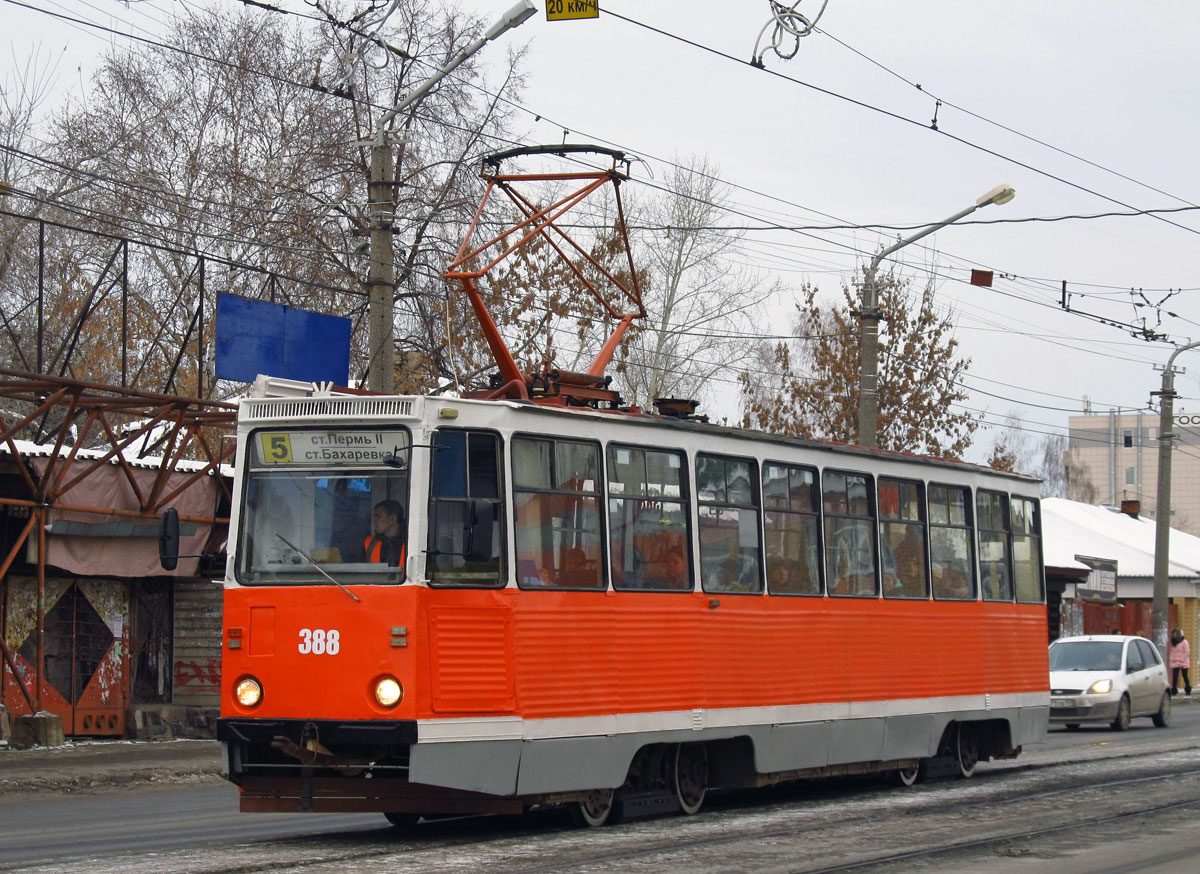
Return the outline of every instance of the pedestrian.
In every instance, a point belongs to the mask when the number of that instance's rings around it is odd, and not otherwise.
[[[1171,644],[1169,650],[1168,663],[1172,670],[1172,676],[1171,695],[1177,694],[1179,678],[1181,673],[1187,697],[1191,695],[1191,689],[1189,673],[1190,665],[1190,644],[1178,627],[1171,631]]]

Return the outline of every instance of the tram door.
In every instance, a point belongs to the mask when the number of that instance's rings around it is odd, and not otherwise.
[[[45,588],[46,602],[44,633],[45,680],[42,697],[43,709],[61,716],[66,735],[123,736],[125,727],[125,707],[128,696],[128,652],[126,628],[129,611],[128,587],[123,581],[98,579],[47,579]],[[37,581],[29,578],[9,578],[6,608],[7,643],[15,653],[27,690],[31,685],[37,658]],[[28,708],[19,690],[9,679],[5,689],[5,702],[15,714],[26,713]]]

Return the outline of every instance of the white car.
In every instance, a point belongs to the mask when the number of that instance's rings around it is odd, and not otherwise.
[[[1049,647],[1050,685],[1050,724],[1064,724],[1070,730],[1077,729],[1083,723],[1108,722],[1114,730],[1126,730],[1132,717],[1150,717],[1157,728],[1169,726],[1171,715],[1168,673],[1161,657],[1152,643],[1143,637],[1116,635],[1090,635],[1057,639]]]

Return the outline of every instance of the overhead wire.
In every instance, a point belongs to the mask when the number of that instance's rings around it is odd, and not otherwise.
[[[852,245],[840,244],[834,244],[840,246],[844,249],[848,249],[856,254],[866,254],[862,250],[857,247]],[[867,229],[868,226],[861,226],[847,225],[846,228],[861,229]],[[297,87],[308,87],[301,83],[290,82],[289,84],[293,85]],[[162,45],[164,44],[157,44],[161,47],[169,48],[173,48],[173,47]],[[5,2],[13,3],[15,0],[5,0]],[[26,5],[21,3],[15,3],[15,5]],[[830,241],[824,240],[822,241],[827,243]],[[806,83],[799,83],[802,84],[808,84]],[[291,14],[297,14],[296,12]],[[212,58],[207,60],[213,60]],[[835,228],[830,228],[831,230]],[[1120,201],[1113,201],[1116,202]]]
[[[765,67],[757,67],[735,56],[674,33],[620,14],[605,8],[604,14],[743,66],[747,66],[791,83],[901,122],[928,130],[973,149],[1085,193],[1129,209],[1137,209],[1130,204],[1116,198],[1108,196],[1050,172],[938,128],[932,128],[925,123],[891,111]],[[1158,220],[1174,226],[1189,233],[1200,235],[1200,229],[1192,228],[1159,216],[1151,216]]]

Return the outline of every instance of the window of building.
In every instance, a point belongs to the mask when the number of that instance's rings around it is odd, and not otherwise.
[[[608,447],[608,499],[610,534],[610,560],[614,588],[620,590],[690,591],[692,587],[688,495],[683,452],[613,444]]]
[[[439,429],[432,438],[427,566],[431,585],[450,587],[501,587],[505,585],[503,508],[499,438],[491,432]]]
[[[600,448],[596,444],[558,439],[515,437],[512,442],[512,471],[517,581],[522,588],[541,588],[604,589],[601,521]]]
[[[1125,470],[1125,483],[1128,485],[1136,484],[1136,468],[1133,466],[1127,466]]]
[[[880,527],[882,591],[885,597],[908,598],[928,598],[924,487],[922,483],[880,477],[878,487],[878,502]]]
[[[1134,444],[1134,432],[1130,428],[1122,431],[1122,442],[1124,448],[1131,448]]]
[[[760,546],[757,465],[753,460],[701,454],[696,459],[696,484],[699,526],[701,583],[704,591],[714,593],[758,593],[762,591],[762,566]]]
[[[785,464],[765,463],[763,467],[763,501],[765,509],[765,535],[768,591],[772,594],[793,594],[816,595],[822,593],[819,537],[820,533],[819,510],[820,498],[814,469]]]
[[[825,519],[826,572],[830,595],[872,597],[878,595],[876,554],[877,546],[872,481],[870,476],[863,474],[825,471],[823,483]]]
[[[1045,600],[1041,573],[1042,563],[1041,542],[1040,503],[1032,499],[1013,497],[1011,501],[1012,515],[1012,549],[1015,580],[1016,598],[1019,602],[1039,603]]]
[[[930,563],[933,596],[938,599],[951,600],[975,600],[974,560],[972,530],[972,508],[969,489],[962,487],[930,484],[928,489],[929,503]]]

